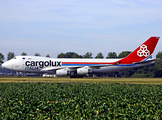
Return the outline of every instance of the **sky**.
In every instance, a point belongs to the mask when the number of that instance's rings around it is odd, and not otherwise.
[[[75,52],[79,54],[79,55],[83,55],[87,52],[91,52],[94,58],[100,51],[106,57],[109,52],[115,52],[118,54],[124,51],[132,51],[135,49],[150,37],[153,36],[162,36],[162,0],[137,0],[133,1],[127,0],[58,0],[0,0],[0,52],[4,55],[6,60],[8,52],[14,52],[16,56],[24,52],[31,56],[38,52],[42,56],[46,56],[48,53],[51,57],[56,58],[58,54],[62,53],[71,52]],[[155,57],[158,52],[162,50],[162,40],[160,39],[152,56]]]

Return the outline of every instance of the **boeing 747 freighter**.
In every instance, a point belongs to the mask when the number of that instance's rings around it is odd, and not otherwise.
[[[70,76],[71,78],[76,77],[82,77],[87,74],[104,73],[113,72],[128,69],[133,68],[150,65],[154,63],[155,59],[152,59],[152,54],[155,48],[160,37],[150,37],[149,39],[142,44],[131,53],[127,56],[125,58],[117,59],[72,59],[74,58],[66,59],[62,58],[56,59],[43,57],[29,56],[16,56],[12,59],[2,64],[2,68],[3,67],[10,70],[19,72],[36,73],[48,73],[55,74],[58,76]]]

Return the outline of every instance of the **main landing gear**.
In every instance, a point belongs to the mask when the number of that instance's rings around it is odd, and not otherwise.
[[[70,75],[70,78],[83,78],[83,75]]]

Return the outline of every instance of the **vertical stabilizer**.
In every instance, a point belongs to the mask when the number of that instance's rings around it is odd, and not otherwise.
[[[119,64],[132,64],[134,62],[138,62],[142,61],[142,60],[147,58],[153,54],[151,53],[153,53],[158,41],[160,37],[151,37],[147,40],[137,48],[131,53],[126,57],[121,60],[120,62],[122,62]]]

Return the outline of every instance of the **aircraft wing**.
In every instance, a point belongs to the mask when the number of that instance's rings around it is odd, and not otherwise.
[[[40,70],[44,72],[49,71],[56,71],[56,70],[68,68],[68,69],[75,70],[78,68],[81,68],[76,66],[69,67],[63,66],[65,67],[47,67]]]
[[[54,71],[65,68],[66,67],[46,67],[40,70],[41,71],[45,71],[43,72],[48,71]]]
[[[64,66],[60,67],[47,67],[40,70],[44,72],[49,71],[55,71],[61,69],[67,68],[72,70],[76,70],[76,69],[84,67],[85,66],[69,66],[71,67],[67,66]],[[92,65],[87,67],[94,69],[99,69],[101,67],[105,67],[115,65],[113,64],[108,64],[104,65]]]
[[[104,65],[97,65],[87,66],[90,68],[95,69],[99,69],[101,67],[105,67],[115,65],[113,64],[108,64]]]

